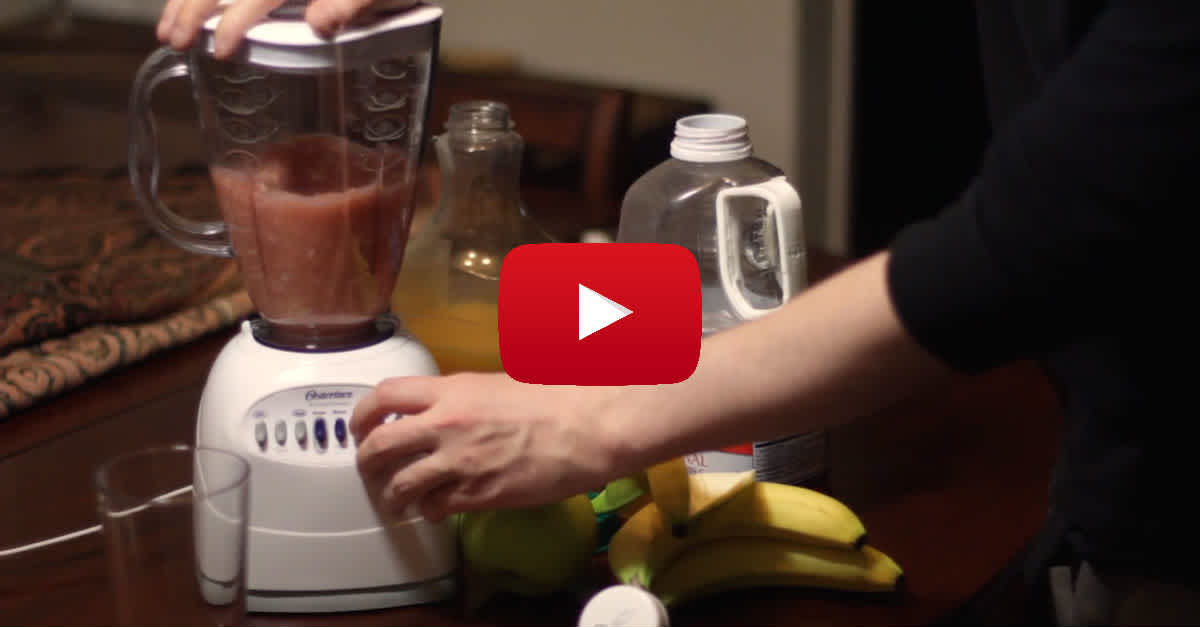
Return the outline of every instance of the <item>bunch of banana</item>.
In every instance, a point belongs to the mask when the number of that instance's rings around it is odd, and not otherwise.
[[[656,485],[646,471],[651,499],[626,521],[611,539],[608,551],[609,567],[620,582],[648,588],[668,604],[675,604],[716,591],[760,585],[790,585],[856,591],[885,591],[897,588],[903,573],[894,561],[866,543],[866,530],[860,519],[841,502],[818,491],[779,483],[754,481],[753,473],[701,473],[688,476],[686,488],[679,488],[677,480],[664,472]]]
[[[871,546],[864,546],[857,550],[803,544],[770,538],[732,537],[714,541],[685,553],[660,574],[650,589],[666,607],[676,606],[691,600],[720,592],[764,586],[792,586],[858,592],[891,592],[898,588],[902,575],[901,568],[889,557]]]

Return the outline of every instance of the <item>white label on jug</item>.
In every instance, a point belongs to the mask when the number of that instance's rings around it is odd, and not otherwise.
[[[753,469],[757,480],[798,485],[821,474],[826,469],[826,432],[813,432],[769,441],[728,447],[718,450],[693,453],[684,457],[689,473],[714,472],[740,472]]]

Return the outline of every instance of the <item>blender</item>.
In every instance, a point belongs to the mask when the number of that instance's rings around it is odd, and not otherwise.
[[[130,177],[147,219],[164,238],[197,253],[233,257],[256,310],[220,352],[208,376],[198,408],[195,444],[239,452],[252,464],[246,566],[248,612],[333,612],[426,603],[447,599],[456,593],[457,546],[451,521],[428,521],[412,509],[397,516],[377,510],[355,464],[355,443],[346,424],[357,401],[383,379],[394,376],[439,374],[432,356],[389,310],[409,234],[418,165],[443,10],[421,3],[381,11],[328,39],[317,36],[302,18],[302,2],[288,2],[247,32],[243,46],[230,61],[212,57],[212,37],[221,15],[208,19],[198,44],[184,53],[162,47],[145,60],[135,79],[131,101]],[[158,155],[150,100],[157,85],[175,76],[190,78],[221,218],[207,221],[173,212],[157,197]],[[227,532],[218,515],[200,512],[195,520],[199,581],[211,598],[227,594],[231,574],[203,548]],[[205,468],[197,468],[194,481],[206,480]]]

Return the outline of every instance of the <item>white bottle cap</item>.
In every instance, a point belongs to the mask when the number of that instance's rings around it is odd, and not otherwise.
[[[581,243],[612,243],[614,240],[607,232],[601,229],[589,229],[583,231],[578,238]]]
[[[681,118],[676,122],[674,139],[671,144],[671,157],[692,162],[724,162],[746,158],[752,155],[752,148],[746,120],[739,116],[728,114],[700,114]]]
[[[634,626],[639,627],[669,627],[669,620],[667,610],[655,596],[643,588],[630,585],[616,585],[604,589],[592,597],[584,607],[577,623],[578,627]]]

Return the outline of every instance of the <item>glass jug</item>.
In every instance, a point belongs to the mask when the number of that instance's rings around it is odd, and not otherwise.
[[[739,115],[703,114],[678,119],[670,158],[651,169],[631,185],[623,201],[616,241],[678,244],[690,250],[698,258],[703,294],[703,334],[709,335],[771,312],[806,287],[806,248],[800,197],[777,166],[754,156],[746,122]]]
[[[497,324],[500,268],[507,253],[519,245],[551,242],[550,238],[525,211],[520,196],[520,169],[524,145],[505,103],[492,101],[466,101],[451,105],[444,133],[433,139],[441,181],[438,205],[428,224],[419,229],[410,245],[394,297],[393,309],[401,316],[406,327],[430,350],[443,373],[466,371],[501,371]]]
[[[342,31],[333,39],[318,38],[302,18],[302,2],[289,2],[247,33],[244,44],[231,61],[212,57],[212,37],[220,15],[206,21],[198,44],[183,54],[164,47],[148,57],[135,78],[131,103],[130,177],[147,219],[161,234],[183,248],[204,254],[235,257],[244,283],[261,319],[254,321],[254,337],[267,345],[296,350],[334,350],[364,345],[394,332],[389,303],[401,265],[412,219],[416,170],[443,10],[422,4],[376,14],[373,21]],[[204,221],[183,217],[164,205],[158,197],[158,152],[150,100],[157,85],[173,77],[190,77],[222,220]]]
[[[704,114],[678,119],[670,157],[640,177],[628,190],[622,204],[617,241],[678,244],[688,249],[697,257],[701,278],[702,300],[702,334],[709,336],[773,312],[807,287],[806,247],[800,196],[779,168],[754,156],[745,118],[724,114]],[[828,482],[827,433],[820,431],[789,436],[768,442],[745,442],[713,451],[700,451],[684,456],[689,472],[754,470],[758,479],[824,489]]]

